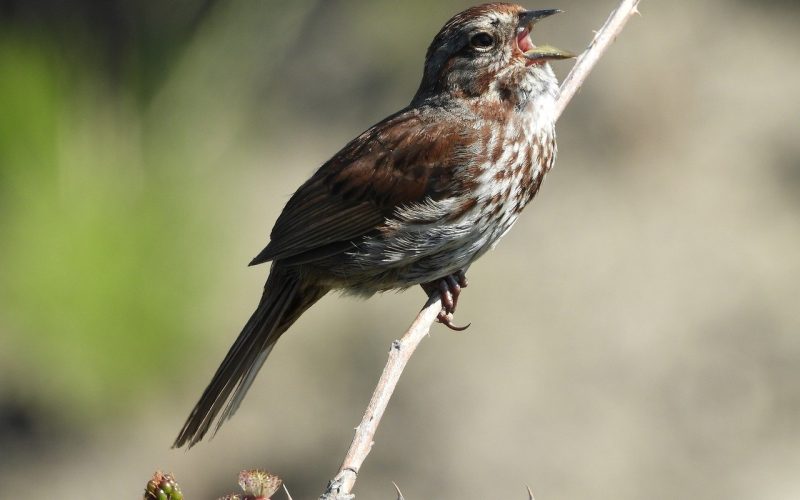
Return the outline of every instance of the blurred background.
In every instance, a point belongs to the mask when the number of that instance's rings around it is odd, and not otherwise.
[[[295,188],[350,138],[408,102],[417,88],[427,45],[448,17],[472,3],[458,0],[393,2],[236,0],[122,1],[0,0],[0,485],[6,497],[137,498],[155,468],[174,471],[188,499],[213,498],[234,490],[237,471],[260,466],[282,475],[296,499],[316,498],[336,471],[383,365],[390,342],[402,333],[425,300],[419,288],[362,301],[330,295],[306,314],[280,342],[239,412],[215,438],[185,453],[168,447],[257,301],[267,270],[245,265],[266,244],[270,227]],[[473,326],[463,334],[436,326],[406,370],[355,488],[360,499],[393,498],[393,480],[409,499],[524,498],[527,483],[540,499],[800,499],[800,68],[799,3],[792,1],[646,1],[559,122],[560,156],[541,193],[500,246],[474,266],[456,320]],[[561,7],[568,13],[538,25],[534,39],[580,51],[616,1],[554,0],[531,8]]]

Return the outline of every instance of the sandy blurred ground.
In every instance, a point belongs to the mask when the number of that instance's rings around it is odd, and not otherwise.
[[[640,11],[559,122],[560,157],[537,199],[498,248],[473,267],[458,318],[473,325],[465,334],[435,327],[405,372],[355,489],[359,499],[393,498],[393,480],[408,499],[524,498],[527,483],[541,500],[674,498],[786,500],[800,498],[800,124],[800,34],[793,2],[643,1]],[[129,410],[91,420],[91,428],[31,444],[13,439],[0,465],[2,497],[134,498],[156,468],[175,472],[187,498],[212,498],[233,490],[239,469],[261,466],[282,475],[295,499],[315,498],[336,471],[393,340],[403,331],[424,301],[419,289],[365,301],[329,296],[307,313],[280,343],[237,416],[212,440],[184,453],[168,446],[256,301],[267,269],[243,266],[265,244],[269,228],[292,191],[345,141],[408,101],[416,89],[427,44],[444,21],[468,2],[327,2],[301,8],[287,4],[238,0],[216,5],[177,64],[170,67],[145,116],[154,132],[177,129],[193,160],[179,174],[203,184],[185,207],[208,219],[200,231],[181,231],[182,245],[204,249],[188,272],[209,273],[215,278],[197,292],[197,305],[175,318],[192,329],[191,344],[175,354],[164,383],[130,389],[138,401]],[[573,50],[583,46],[615,2],[557,1],[532,7],[560,7],[569,13],[542,24],[537,38]],[[281,16],[284,30],[264,29]]]

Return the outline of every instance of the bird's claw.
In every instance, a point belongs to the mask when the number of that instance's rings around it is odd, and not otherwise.
[[[463,331],[467,329],[471,326],[471,322],[463,326],[457,326],[452,323],[454,317],[452,313],[446,313],[443,309],[437,317],[437,321],[452,330],[457,332]]]
[[[426,283],[422,285],[423,289],[430,295],[435,292],[439,293],[443,307],[437,317],[437,321],[455,331],[464,331],[471,325],[459,326],[453,324],[453,315],[456,309],[459,297],[461,292],[468,284],[464,271],[460,271],[452,275],[447,276],[435,282]]]

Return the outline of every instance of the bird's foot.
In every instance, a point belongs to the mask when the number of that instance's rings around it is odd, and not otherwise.
[[[464,271],[458,271],[458,272],[435,281],[421,284],[422,288],[430,296],[434,293],[439,293],[443,307],[436,319],[441,323],[454,331],[462,331],[467,329],[471,325],[459,326],[453,324],[454,315],[460,294],[462,289],[468,287],[468,282]]]

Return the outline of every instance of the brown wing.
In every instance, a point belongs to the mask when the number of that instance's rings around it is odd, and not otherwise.
[[[249,265],[254,265],[275,259],[310,260],[342,251],[357,239],[375,231],[397,207],[423,201],[428,197],[437,200],[460,193],[462,188],[454,177],[455,169],[467,158],[461,153],[469,142],[470,129],[463,127],[449,129],[426,118],[424,111],[413,109],[399,112],[371,128],[349,143],[294,193],[279,217],[271,233],[271,242]]]

